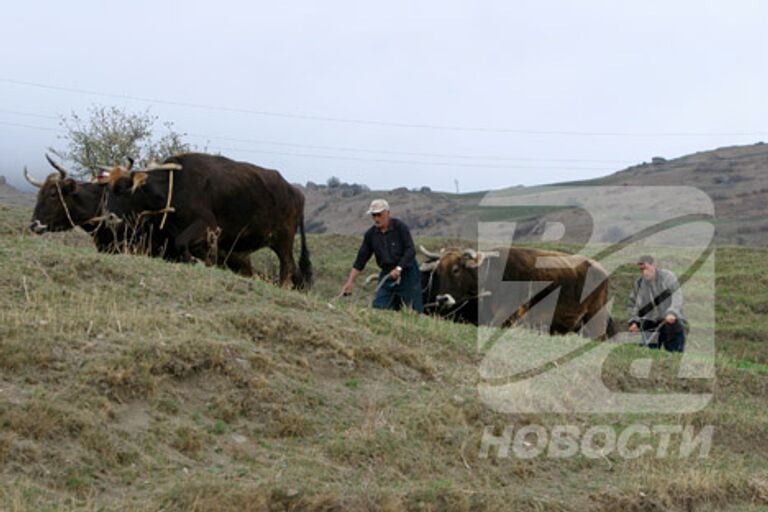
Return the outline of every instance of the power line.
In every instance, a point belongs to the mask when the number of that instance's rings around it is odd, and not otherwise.
[[[612,171],[616,169],[608,167],[593,168],[585,167],[574,167],[531,165],[516,165],[464,164],[445,162],[431,162],[427,161],[353,157],[342,155],[326,155],[303,153],[295,153],[243,148],[237,148],[214,146],[217,150],[298,157],[365,162],[387,163],[394,164],[436,166],[447,167],[482,168],[505,169],[548,169],[571,170],[600,171]],[[0,125],[63,133],[61,129],[30,125],[19,123],[0,121]],[[534,160],[538,162],[547,160]]]
[[[15,115],[27,117],[34,117],[44,119],[49,119],[58,120],[59,118],[55,116],[40,114],[8,109],[0,109],[0,113],[3,113]]]
[[[208,140],[218,140],[289,147],[318,150],[348,152],[372,154],[399,155],[432,158],[445,158],[467,160],[513,161],[522,162],[553,162],[576,163],[625,164],[631,164],[633,161],[623,160],[598,159],[556,158],[537,158],[515,157],[492,155],[472,155],[437,153],[400,151],[336,146],[311,145],[271,140],[266,140],[230,137],[226,136],[184,132],[183,136],[193,137]],[[59,119],[59,117],[15,110],[0,109],[0,113],[10,113],[16,115],[28,116],[49,119]]]
[[[58,132],[62,132],[62,130],[56,128],[44,127],[19,123],[8,122],[4,121],[0,121],[0,125],[25,128],[30,129],[34,129],[44,131]]]
[[[319,159],[334,160],[396,164],[401,165],[410,165],[440,167],[482,168],[518,170],[525,169],[533,170],[544,169],[567,170],[596,171],[613,171],[613,168],[599,168],[529,165],[525,166],[458,163],[448,162],[435,162],[425,161],[354,157],[342,155],[326,155],[303,153],[296,153],[242,148],[222,147],[216,146],[215,150],[239,152]],[[0,125],[54,132],[64,132],[60,129],[10,122],[0,121]]]
[[[237,138],[222,136],[191,133],[185,133],[186,136],[207,139],[223,140],[230,141],[300,148],[322,150],[380,154],[426,157],[439,158],[450,158],[468,160],[526,161],[535,162],[560,162],[583,163],[606,163],[629,164],[634,162],[625,160],[593,159],[555,158],[548,159],[540,158],[511,157],[492,155],[471,155],[436,153],[414,152],[358,148],[339,146],[325,146],[290,143],[279,141]]]
[[[472,127],[453,125],[442,125],[423,123],[412,123],[310,115],[250,109],[190,102],[185,102],[124,94],[119,94],[19,80],[7,78],[0,78],[0,82],[10,84],[91,96],[111,98],[202,110],[227,112],[280,118],[322,122],[402,128],[465,132],[498,133],[529,135],[635,137],[689,137],[712,136],[757,136],[767,134],[768,131],[730,132],[628,132],[606,131],[548,130],[541,130],[525,128],[504,128]]]
[[[395,164],[446,167],[477,168],[481,168],[519,170],[525,169],[534,170],[542,169],[565,170],[598,171],[615,171],[615,168],[598,168],[576,167],[550,166],[530,166],[479,164],[467,164],[448,162],[437,162],[406,160],[401,160],[374,158],[365,158],[334,155],[324,155],[304,153],[293,153],[242,148],[225,147],[215,146],[216,150],[288,156],[324,159]]]

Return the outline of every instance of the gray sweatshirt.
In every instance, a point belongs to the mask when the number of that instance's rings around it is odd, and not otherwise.
[[[641,277],[636,281],[629,298],[629,323],[635,322],[639,324],[642,319],[657,321],[663,320],[669,312],[682,321],[686,320],[683,313],[683,295],[675,275],[669,270],[657,268],[655,277],[652,281]],[[653,300],[667,289],[672,294],[657,303]],[[639,311],[650,304],[650,310],[641,317]]]

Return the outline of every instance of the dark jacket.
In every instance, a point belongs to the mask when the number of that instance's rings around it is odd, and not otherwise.
[[[388,229],[384,234],[375,225],[367,230],[353,266],[357,270],[362,271],[372,255],[375,255],[377,263],[382,270],[388,272],[398,266],[404,269],[416,264],[414,244],[409,229],[403,222],[396,218],[390,218]]]

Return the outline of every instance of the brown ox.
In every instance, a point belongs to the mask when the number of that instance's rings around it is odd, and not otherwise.
[[[249,254],[263,247],[270,247],[278,257],[280,266],[280,283],[284,285],[290,282],[297,288],[309,288],[312,281],[312,272],[304,229],[304,197],[301,191],[287,182],[278,171],[262,168],[246,162],[238,162],[222,156],[197,153],[183,153],[168,158],[161,164],[152,164],[147,168],[130,172],[118,168],[110,177],[108,210],[122,221],[130,223],[140,221],[145,229],[168,241],[168,249],[174,258],[189,262],[199,259],[211,264],[222,264],[243,275],[253,275]],[[293,256],[294,240],[297,231],[300,235],[300,259],[297,267]]]
[[[436,253],[422,249],[428,260],[421,265],[424,301],[428,309],[441,315],[476,324],[506,327],[519,324],[547,329],[550,334],[578,332],[592,338],[603,338],[614,333],[609,313],[608,290],[608,273],[596,262],[583,256],[529,248],[514,248],[485,251],[446,249]]]

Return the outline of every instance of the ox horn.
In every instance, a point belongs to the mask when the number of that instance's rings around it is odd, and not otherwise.
[[[430,261],[428,262],[423,263],[419,266],[419,270],[422,272],[432,272],[438,267],[439,261]]]
[[[128,161],[128,164],[126,168],[126,171],[130,171],[133,167],[134,163],[134,159],[131,157],[130,156],[126,156],[126,160]]]
[[[419,248],[422,253],[426,256],[431,259],[440,259],[442,253],[438,253],[432,252],[428,250],[422,245],[420,245]]]
[[[50,156],[49,156],[46,152],[45,157],[51,166],[53,167],[59,172],[61,179],[63,179],[67,178],[67,171],[59,164],[52,160]]]
[[[43,182],[37,180],[32,177],[29,173],[26,166],[24,168],[24,173],[23,171],[24,176],[29,183],[38,188],[40,188],[43,186]]]

